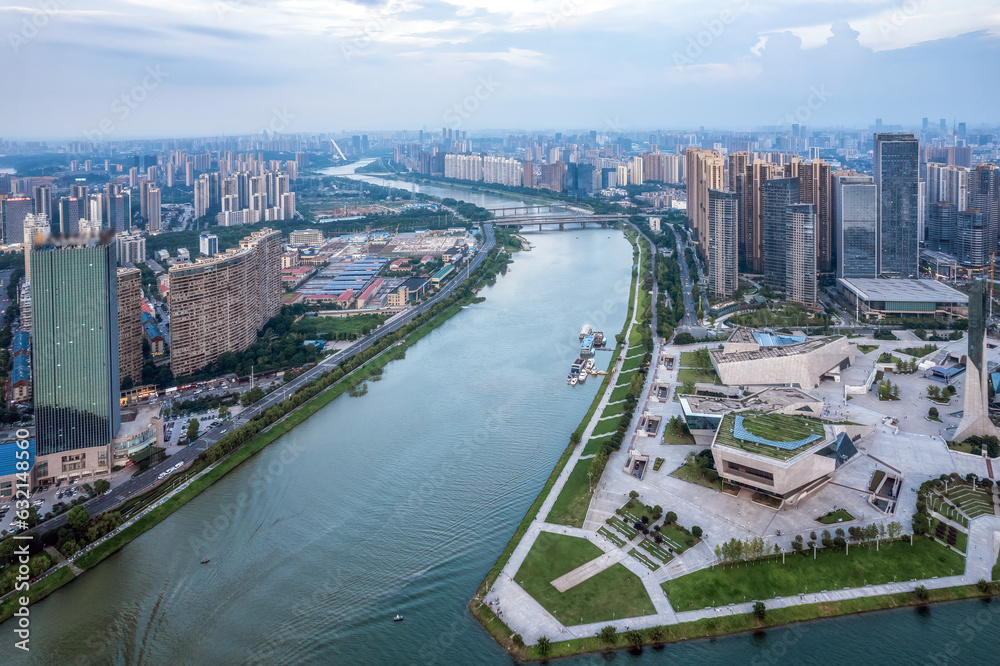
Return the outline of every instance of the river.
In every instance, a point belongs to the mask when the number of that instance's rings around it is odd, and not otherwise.
[[[466,605],[542,486],[597,389],[598,381],[571,388],[564,383],[581,324],[588,321],[610,334],[619,331],[624,318],[631,252],[619,231],[574,229],[528,234],[535,249],[518,255],[509,273],[484,291],[487,301],[470,306],[418,343],[360,398],[342,396],[116,554],[31,609],[32,653],[12,656],[11,622],[0,646],[0,663],[65,664],[210,664],[253,663],[376,664],[508,664],[510,659],[466,612]],[[939,651],[963,663],[992,653],[999,636],[1000,601],[987,605],[977,601],[827,620],[768,632],[672,645],[663,649],[584,658],[573,663],[817,663],[875,661],[874,646],[890,648],[879,660],[924,662]],[[434,186],[434,195],[461,197],[465,191]],[[396,612],[405,615],[404,623],[390,621]]]

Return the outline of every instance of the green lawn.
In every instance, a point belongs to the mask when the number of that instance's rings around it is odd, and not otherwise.
[[[632,358],[627,359],[623,362],[622,369],[625,372],[638,369],[638,368],[642,367],[643,355],[639,355]]]
[[[629,388],[628,384],[616,387],[611,394],[610,400],[614,402],[623,400],[626,398]]]
[[[857,349],[863,353],[863,354],[867,354],[878,349],[880,347],[877,345],[863,345],[859,344]]]
[[[668,423],[666,427],[664,428],[663,443],[668,444],[693,445],[695,444],[694,437],[687,433],[677,433],[672,430]]]
[[[690,481],[714,490],[722,490],[722,479],[714,470],[705,470],[700,473],[694,468],[684,464],[673,472],[672,471],[671,476]]]
[[[854,517],[849,512],[844,509],[838,509],[827,513],[827,514],[816,519],[816,521],[827,525],[854,520]]]
[[[591,497],[590,482],[588,475],[593,459],[579,460],[569,475],[565,485],[553,505],[547,517],[545,522],[576,527],[582,527],[589,507]]]
[[[824,435],[823,426],[817,421],[805,417],[771,413],[767,414],[744,412],[744,426],[749,432],[762,438],[777,442],[797,441],[811,435]],[[811,444],[806,444],[794,449],[790,449],[738,439],[734,433],[736,414],[731,412],[724,416],[716,439],[717,443],[785,461],[795,456]]]
[[[661,565],[653,560],[645,553],[636,548],[632,548],[629,552],[629,555],[638,560],[648,568],[653,571],[655,571],[659,569]]]
[[[914,347],[895,350],[898,352],[919,358],[921,358],[938,350],[937,345],[932,344],[928,344],[921,347]]]
[[[692,368],[685,368],[683,367],[678,370],[678,377],[677,382],[680,384],[690,381],[696,383],[711,383],[720,384],[719,379],[714,370],[705,371]]]
[[[558,592],[551,584],[553,580],[601,555],[603,551],[585,539],[541,531],[514,578],[535,599],[561,622],[568,626],[652,614],[655,610],[639,578],[619,563],[562,593]]]
[[[654,540],[647,538],[640,543],[640,547],[648,552],[655,558],[660,560],[664,565],[674,558],[663,545],[656,544]]]
[[[819,550],[815,561],[811,555],[788,555],[784,564],[778,559],[705,569],[665,582],[663,587],[674,608],[680,610],[771,598],[813,592],[897,581],[961,574],[965,568],[964,558],[930,539],[917,537],[912,548],[907,540],[883,543],[877,553],[874,545],[851,546],[849,554],[839,550]]]
[[[611,438],[609,434],[608,436],[592,437],[588,440],[584,449],[581,455],[589,455],[598,453],[602,444]]]
[[[651,506],[645,505],[637,499],[630,498],[628,502],[621,507],[621,511],[631,517],[622,517],[630,524],[641,520],[643,516],[648,517],[648,525],[650,526],[655,522]]]
[[[631,369],[620,373],[615,379],[616,383],[616,387],[628,386],[630,382],[632,377],[635,373],[635,369]]]
[[[613,416],[619,416],[625,412],[625,406],[624,402],[618,402],[616,403],[609,403],[601,414],[601,419]]]
[[[939,496],[932,494],[928,498],[928,504],[930,509],[968,528],[968,519],[957,510],[949,503]]]
[[[619,423],[620,417],[613,417],[604,420],[600,420],[592,433],[592,436],[596,437],[613,433],[617,430]]]
[[[625,546],[627,542],[617,534],[613,532],[606,527],[602,527],[598,529],[597,533],[607,538],[620,548]]]
[[[374,314],[362,314],[343,317],[304,317],[292,325],[292,331],[309,336],[319,336],[325,334],[331,334],[334,340],[339,333],[356,335],[369,332],[388,318],[387,316]]]
[[[676,553],[682,553],[689,548],[697,544],[699,540],[695,538],[684,528],[675,523],[661,525],[659,533],[664,539],[664,546],[671,548]]]
[[[640,345],[642,338],[642,334],[641,325],[637,322],[630,334],[628,340],[630,347],[634,347]]]

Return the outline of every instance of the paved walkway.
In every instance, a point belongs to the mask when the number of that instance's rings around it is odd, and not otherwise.
[[[561,593],[566,591],[618,563],[627,555],[624,550],[616,548],[576,568],[552,581],[552,585]]]

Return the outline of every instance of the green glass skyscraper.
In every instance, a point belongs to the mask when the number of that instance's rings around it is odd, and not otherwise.
[[[106,233],[93,238],[53,238],[33,248],[31,259],[31,281],[34,393],[38,456],[96,446],[106,446],[115,438],[120,425],[120,406],[117,275],[117,257],[113,234]]]

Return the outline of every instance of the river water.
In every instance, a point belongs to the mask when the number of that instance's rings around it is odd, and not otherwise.
[[[535,250],[518,254],[510,272],[484,291],[487,301],[468,307],[417,344],[359,399],[342,396],[109,559],[32,608],[32,652],[12,655],[10,634],[0,642],[0,663],[67,664],[220,664],[253,663],[376,664],[507,664],[511,660],[466,612],[466,605],[542,486],[597,389],[599,381],[571,388],[564,383],[584,321],[615,334],[624,320],[631,250],[618,231],[572,229],[528,234]],[[978,601],[828,620],[768,632],[672,645],[660,650],[580,658],[574,663],[697,663],[701,664],[875,662],[874,645],[890,649],[877,660],[963,662],[992,653],[1000,634],[1000,604]],[[436,195],[460,198],[468,192],[435,186]],[[407,617],[401,624],[390,621],[397,612]]]

